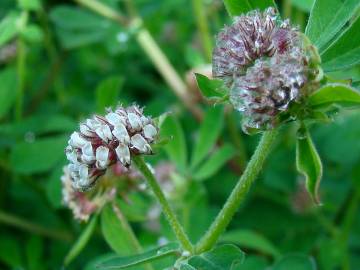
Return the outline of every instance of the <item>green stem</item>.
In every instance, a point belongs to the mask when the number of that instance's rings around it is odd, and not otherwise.
[[[197,254],[204,252],[212,248],[216,243],[221,234],[223,233],[237,211],[240,204],[244,199],[252,184],[258,175],[270,151],[278,132],[277,130],[272,130],[264,133],[255,151],[245,170],[222,209],[214,221],[207,232],[198,243],[195,250]]]
[[[112,205],[112,208],[115,214],[122,225],[123,229],[126,231],[128,238],[136,251],[136,252],[140,253],[144,251],[143,250],[133,230],[128,221],[119,208],[114,202]],[[147,270],[153,270],[153,267],[150,265],[152,264],[145,264],[144,267]]]
[[[96,0],[75,0],[75,1],[84,6],[109,19],[116,21],[122,25],[126,25],[128,22],[127,18],[118,12],[113,10],[107,6]]]
[[[148,184],[151,188],[158,200],[162,207],[164,213],[177,238],[185,251],[193,252],[193,247],[190,241],[183,228],[179,222],[175,214],[171,208],[165,196],[156,180],[154,176],[146,164],[141,156],[134,156],[133,160],[139,170],[144,176]]]
[[[72,237],[68,232],[57,230],[52,230],[37,224],[32,223],[27,220],[18,217],[4,212],[0,210],[0,223],[1,223],[22,229],[30,232],[36,234],[47,237],[66,241],[71,241]]]
[[[203,49],[208,62],[211,62],[212,56],[212,40],[210,35],[208,26],[205,12],[203,2],[202,0],[192,0],[194,13],[194,18],[195,16],[197,26],[201,36],[202,44]]]

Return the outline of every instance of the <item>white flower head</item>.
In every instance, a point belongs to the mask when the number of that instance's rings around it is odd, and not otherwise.
[[[67,158],[70,163],[68,167],[70,172],[69,173],[72,179],[74,188],[84,191],[93,186],[99,176],[103,175],[108,167],[118,162],[126,167],[130,167],[132,155],[147,154],[152,154],[152,149],[150,145],[155,140],[158,133],[158,129],[151,118],[143,115],[142,109],[135,105],[125,108],[120,106],[114,111],[109,110],[105,116],[96,115],[80,124],[80,131],[72,134],[68,145],[65,150]]]

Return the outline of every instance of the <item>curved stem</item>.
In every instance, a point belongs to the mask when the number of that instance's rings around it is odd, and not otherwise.
[[[154,176],[144,161],[141,156],[134,156],[133,160],[139,170],[144,176],[154,193],[162,207],[164,213],[169,223],[173,230],[183,249],[192,253],[193,251],[193,247],[190,241],[183,228],[179,222],[175,214],[171,208],[161,189]]]
[[[264,133],[258,145],[256,150],[243,173],[224,206],[206,233],[196,246],[195,251],[197,253],[202,253],[212,248],[216,243],[221,234],[223,233],[237,211],[240,204],[249,190],[251,185],[258,175],[263,165],[265,160],[269,153],[277,135],[277,130],[272,130]]]

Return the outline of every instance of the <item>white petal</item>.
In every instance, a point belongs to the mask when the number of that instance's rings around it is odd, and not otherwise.
[[[143,114],[143,116],[141,116],[141,121],[143,126],[144,126],[150,123],[150,120],[147,116],[146,118]]]
[[[70,151],[72,152],[66,152],[66,156],[69,161],[73,163],[77,163],[77,155],[75,151]]]
[[[112,134],[110,129],[108,125],[102,125],[96,129],[96,133],[103,141],[107,142],[112,139]]]
[[[88,155],[82,154],[81,157],[82,162],[87,163],[85,164],[90,164],[94,162],[95,158],[94,155]]]
[[[128,144],[130,140],[130,138],[127,131],[126,127],[122,124],[118,124],[120,125],[115,126],[112,132],[114,136],[118,139],[120,143]]]
[[[109,150],[108,148],[103,146],[99,146],[96,150],[96,154],[97,166],[102,169],[106,168],[109,162],[108,158],[109,156]]]
[[[83,135],[87,136],[91,136],[94,134],[90,131],[92,130],[85,124],[80,124],[80,131]]]
[[[140,117],[134,113],[128,113],[128,119],[130,124],[132,128],[132,129],[137,130],[141,129],[142,127],[142,125]]]
[[[118,147],[115,150],[115,151],[120,162],[125,166],[129,165],[130,163],[130,152],[128,146],[120,143]]]
[[[80,136],[78,132],[73,132],[71,136],[69,141],[69,145],[73,147],[77,147],[81,148],[87,141],[83,138]]]
[[[153,140],[156,135],[157,135],[157,131],[155,127],[153,125],[149,124],[147,125],[143,128],[143,130],[145,138],[152,140]]]
[[[113,112],[108,113],[105,117],[106,119],[111,125],[116,126],[120,124],[124,124],[125,123],[125,119],[118,114]]]
[[[87,166],[85,165],[80,165],[79,168],[79,173],[80,179],[87,179],[89,174],[89,170]]]
[[[88,156],[94,156],[93,148],[91,143],[90,142],[86,142],[86,143],[81,149],[83,154],[87,155]]]
[[[102,125],[98,120],[94,119],[87,119],[86,123],[90,129],[94,130],[98,128]]]
[[[137,149],[140,153],[146,153],[150,154],[152,151],[150,146],[144,138],[139,134],[135,134],[135,135],[131,137],[131,143],[133,147]]]

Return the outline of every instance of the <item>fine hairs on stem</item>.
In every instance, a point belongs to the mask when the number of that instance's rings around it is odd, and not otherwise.
[[[175,214],[171,208],[154,176],[146,164],[141,156],[137,156],[132,159],[139,170],[144,176],[148,184],[154,193],[162,207],[164,213],[177,238],[185,251],[193,252],[193,247],[188,237],[183,228],[179,222]]]
[[[206,233],[196,246],[195,252],[200,253],[204,252],[212,248],[216,243],[221,234],[224,232],[229,223],[230,223],[240,204],[244,199],[251,185],[254,181],[262,168],[265,161],[270,152],[272,146],[275,141],[278,130],[274,129],[275,130],[268,131],[264,133],[254,153],[245,170],[222,209]]]

